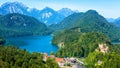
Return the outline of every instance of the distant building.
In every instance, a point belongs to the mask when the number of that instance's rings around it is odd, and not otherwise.
[[[58,45],[60,48],[64,46],[64,42],[60,42]]]
[[[65,65],[65,61],[64,58],[55,58],[55,60],[58,64],[60,67]]]
[[[99,45],[100,52],[105,53],[109,52],[108,51],[108,46],[105,45],[107,44],[102,44],[104,43],[100,44]]]
[[[43,61],[46,61],[48,57],[48,55],[49,54],[45,53],[44,52]]]
[[[45,61],[46,62],[48,58],[55,59],[56,62],[58,63],[59,67],[66,67],[64,68],[69,67],[72,65],[76,65],[74,64],[78,63],[78,59],[76,58],[60,58],[53,56],[55,55],[50,55],[50,57],[47,53],[43,53],[44,57],[43,55],[43,61]]]

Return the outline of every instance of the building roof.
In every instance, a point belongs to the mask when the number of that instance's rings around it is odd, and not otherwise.
[[[63,62],[64,62],[64,58],[56,58],[55,61],[60,63]]]

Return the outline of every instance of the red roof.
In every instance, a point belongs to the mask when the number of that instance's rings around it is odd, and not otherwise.
[[[55,58],[56,62],[64,62],[64,59],[62,58],[56,58],[56,60]]]

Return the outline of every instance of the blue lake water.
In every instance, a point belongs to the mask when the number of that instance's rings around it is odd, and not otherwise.
[[[54,45],[51,44],[52,36],[50,35],[48,36],[26,36],[28,37],[24,36],[26,37],[21,37],[7,38],[7,43],[5,44],[9,45],[13,45],[19,47],[21,49],[25,49],[30,52],[38,52],[43,53],[44,52],[50,54],[51,50],[53,52],[57,52],[58,51],[58,47]]]

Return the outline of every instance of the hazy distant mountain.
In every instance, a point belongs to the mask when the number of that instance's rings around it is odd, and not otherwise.
[[[116,20],[112,18],[106,18],[107,21],[112,23],[113,22]]]
[[[59,10],[58,9],[58,13],[59,13],[65,16],[66,17],[78,11],[74,11],[68,8],[63,8]]]
[[[0,10],[0,14],[5,15],[5,14],[14,13],[18,13],[26,15],[32,16],[36,18],[42,22],[43,22],[48,25],[53,24],[59,23],[60,22],[66,17],[74,13],[75,12],[67,8],[64,8],[58,11],[56,11],[51,8],[47,7],[41,10],[39,10],[35,8],[30,8],[21,3],[17,2],[6,2],[8,3],[3,3],[5,4],[1,5]]]
[[[119,16],[116,20],[115,18],[116,21],[120,20],[120,18]]]
[[[0,16],[0,36],[19,36],[24,35],[22,36],[27,35],[42,35],[50,33],[49,32],[49,30],[45,24],[40,22],[36,19],[35,18],[24,15],[19,14],[15,13],[11,14],[9,14],[2,16]]]
[[[118,27],[120,27],[120,17],[115,19],[111,18],[107,18],[107,21],[113,24]]]
[[[118,27],[120,27],[120,17],[116,19],[115,19],[113,23],[114,24]]]

